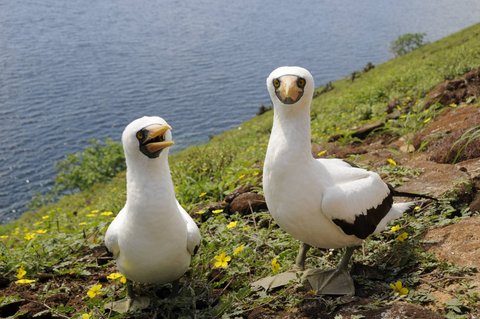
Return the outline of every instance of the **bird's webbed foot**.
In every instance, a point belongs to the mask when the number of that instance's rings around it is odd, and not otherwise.
[[[113,301],[105,305],[105,309],[109,309],[118,313],[123,313],[139,311],[147,308],[150,304],[150,298],[143,296],[137,295],[134,290],[133,283],[129,280],[127,280],[127,296],[123,299],[117,301]]]
[[[306,281],[317,294],[326,295],[354,295],[355,291],[353,280],[349,273],[346,269],[337,269],[330,270],[321,270],[317,269],[313,270],[307,270],[302,277],[304,284]]]

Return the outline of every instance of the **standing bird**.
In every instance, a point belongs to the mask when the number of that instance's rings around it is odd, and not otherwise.
[[[315,159],[311,153],[310,109],[314,88],[314,79],[308,70],[298,67],[279,67],[270,74],[266,82],[273,105],[274,113],[273,125],[264,164],[263,185],[267,206],[272,216],[281,228],[303,243],[296,259],[296,268],[303,271],[307,250],[312,246],[322,248],[339,248],[346,247],[346,253],[336,269],[324,271],[313,271],[306,274],[308,281],[319,294],[354,294],[353,282],[347,270],[348,263],[356,246],[360,245],[370,234],[384,230],[388,222],[400,217],[413,203],[393,203],[394,190],[385,183],[377,173],[353,166],[340,159]]]
[[[110,225],[105,236],[105,244],[116,260],[118,269],[129,280],[142,283],[164,284],[177,280],[185,273],[190,265],[192,256],[198,248],[200,243],[200,232],[194,221],[180,205],[176,199],[168,161],[168,147],[174,144],[171,133],[171,128],[165,120],[159,117],[142,117],[130,123],[123,132],[122,141],[127,165],[126,182],[127,195],[125,205]],[[129,297],[131,293],[131,286],[129,286]]]

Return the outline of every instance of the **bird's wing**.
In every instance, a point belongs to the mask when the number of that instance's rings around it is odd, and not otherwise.
[[[376,227],[389,211],[393,202],[392,195],[387,185],[383,182],[378,174],[360,168],[352,167],[346,163],[333,162],[325,165],[331,180],[331,184],[325,188],[322,200],[322,213],[328,217],[348,235],[353,235],[363,239],[375,231]]]
[[[118,243],[118,234],[119,230],[118,229],[121,224],[125,214],[125,208],[123,208],[118,214],[109,226],[106,232],[104,239],[105,245],[109,252],[110,251],[113,255],[116,260],[120,252],[120,249]]]
[[[187,249],[191,255],[194,255],[197,251],[200,245],[201,237],[198,227],[195,222],[191,217],[179,203],[177,200],[177,204],[179,211],[180,211],[183,218],[187,225]]]

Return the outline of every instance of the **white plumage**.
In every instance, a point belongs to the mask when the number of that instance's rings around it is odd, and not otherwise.
[[[339,159],[315,159],[311,153],[310,109],[314,88],[313,76],[307,70],[297,67],[282,67],[273,71],[267,79],[267,86],[274,108],[274,121],[264,164],[263,185],[266,201],[270,212],[280,227],[297,239],[309,245],[322,248],[339,248],[359,245],[367,236],[374,232],[383,230],[389,221],[400,216],[411,204],[410,203],[392,204],[392,192],[376,173],[355,167]],[[300,269],[305,261],[300,259]]]
[[[127,166],[127,197],[125,205],[110,225],[105,236],[105,243],[116,259],[118,269],[129,279],[137,282],[162,284],[176,280],[184,274],[190,265],[191,257],[200,243],[200,235],[198,227],[192,219],[176,200],[168,162],[168,147],[173,144],[170,128],[164,119],[158,117],[143,117],[132,122],[125,129],[122,135],[122,140]]]

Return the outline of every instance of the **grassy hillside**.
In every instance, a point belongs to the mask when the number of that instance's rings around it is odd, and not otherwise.
[[[194,258],[191,271],[182,280],[182,287],[177,295],[169,296],[169,288],[162,289],[148,309],[137,317],[182,317],[194,312],[198,318],[247,316],[257,312],[266,317],[293,314],[310,302],[320,304],[321,311],[334,317],[335,312],[350,301],[340,298],[320,298],[293,285],[273,292],[252,291],[249,283],[277,271],[287,270],[294,262],[298,243],[277,227],[267,212],[257,211],[242,215],[221,211],[224,198],[240,187],[249,185],[254,192],[262,193],[261,184],[262,166],[272,122],[272,112],[268,112],[216,137],[206,144],[190,147],[169,157],[178,199],[197,220],[201,227],[203,239],[199,254]],[[125,286],[117,280],[105,278],[115,271],[114,262],[104,258],[101,246],[105,229],[125,202],[125,172],[105,183],[97,184],[87,190],[61,198],[58,202],[41,207],[27,213],[18,220],[0,227],[0,317],[6,314],[29,319],[33,314],[44,311],[45,319],[54,316],[81,318],[121,318],[127,316],[103,309],[109,302],[123,298],[126,292]],[[439,82],[454,78],[480,65],[480,23],[446,38],[418,49],[411,53],[378,66],[353,81],[349,78],[333,82],[334,89],[316,96],[312,109],[312,142],[324,146],[331,135],[342,134],[338,145],[349,145],[357,140],[349,135],[355,126],[380,120],[386,123],[376,134],[386,134],[394,138],[404,136],[408,141],[439,114],[443,106],[436,105],[424,110],[424,100],[428,91]],[[408,240],[398,240],[398,233],[388,232],[367,240],[363,248],[354,255],[355,262],[385,271],[379,281],[355,277],[360,292],[369,296],[370,307],[382,307],[400,299],[426,307],[433,303],[431,295],[415,291],[423,275],[441,270],[459,278],[472,271],[440,261],[422,249],[421,241],[426,229],[456,221],[446,216],[454,209],[450,200],[456,197],[452,193],[439,203],[424,208],[421,217],[406,216],[396,223],[408,234]],[[462,304],[447,306],[437,311],[450,317],[467,318],[478,306],[479,296],[468,291],[456,301]],[[406,179],[421,173],[413,167],[393,166],[384,160],[384,166],[376,168],[388,179],[400,184]],[[307,261],[309,267],[334,267],[342,252],[313,250]],[[385,122],[386,105],[395,98],[400,108],[409,106],[399,117]],[[232,258],[227,268],[214,268],[214,259],[224,253]],[[410,291],[402,297],[389,284],[400,280]],[[99,294],[92,298],[86,294],[90,288],[102,284]],[[457,218],[470,216],[472,212],[462,207]],[[30,283],[16,283],[18,278],[36,280]]]

